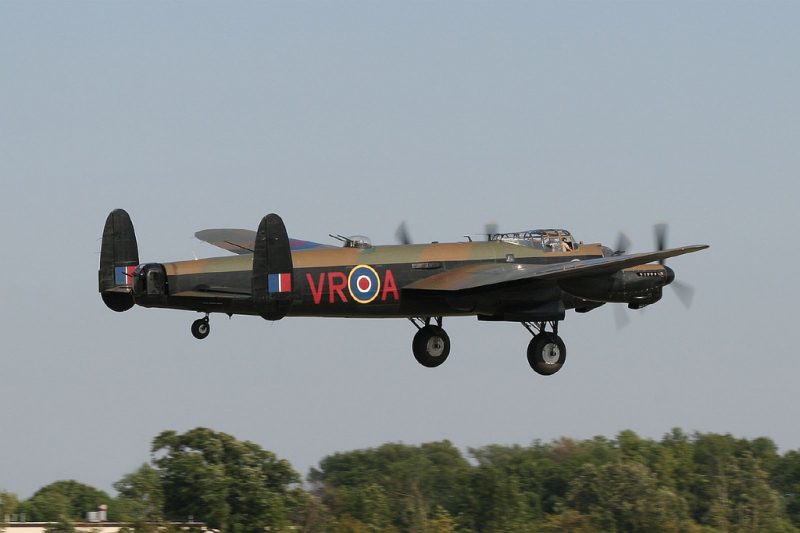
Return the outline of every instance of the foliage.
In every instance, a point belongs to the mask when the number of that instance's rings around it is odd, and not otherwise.
[[[27,521],[56,522],[60,521],[73,520],[79,521],[84,519],[87,511],[96,511],[99,505],[104,504],[109,505],[108,513],[109,519],[116,520],[115,511],[111,497],[105,492],[73,480],[65,480],[52,483],[40,489],[30,498],[19,505],[18,512],[25,513]]]
[[[62,517],[45,528],[45,533],[77,533],[74,525],[71,520],[67,518],[62,516]]]
[[[119,496],[111,502],[104,492],[72,481],[59,481],[39,490],[32,498],[18,505],[15,496],[0,492],[0,507],[28,513],[29,519],[55,521],[47,533],[73,533],[72,520],[108,501],[116,514],[132,522],[135,533],[152,533],[171,530],[164,520],[184,520],[190,516],[226,533],[251,533],[298,528],[307,533],[372,532],[398,533],[531,532],[629,532],[652,531],[699,533],[762,531],[780,533],[800,533],[800,450],[779,454],[773,442],[767,438],[737,439],[730,435],[696,433],[689,435],[676,428],[657,440],[641,438],[632,431],[623,431],[613,439],[600,437],[584,440],[561,439],[547,443],[535,441],[528,446],[491,445],[462,452],[448,441],[411,445],[388,443],[376,448],[338,453],[325,457],[309,475],[305,491],[291,466],[256,444],[200,427],[183,434],[166,430],[153,441],[153,460],[115,483]]]
[[[387,522],[398,531],[428,531],[437,524],[434,511],[447,513],[450,530],[492,532],[523,531],[794,531],[800,506],[800,454],[792,451],[781,457],[770,439],[738,440],[729,435],[701,434],[688,435],[676,428],[659,440],[644,439],[626,430],[612,440],[601,437],[580,441],[565,438],[545,444],[537,440],[527,447],[494,445],[468,450],[475,464],[470,464],[449,442],[431,443],[447,451],[448,462],[426,464],[424,450],[432,444],[417,446],[390,444],[373,449],[334,454],[321,460],[319,469],[311,472],[312,491],[331,520],[372,531],[385,530]],[[364,512],[364,502],[370,502],[371,514]]]
[[[455,488],[468,485],[471,467],[458,450],[448,440],[415,446],[392,443],[373,449],[335,454],[322,459],[319,470],[312,470],[309,479],[316,488],[315,493],[337,518],[347,516],[376,530],[385,530],[391,526],[402,531],[423,531],[438,508],[452,517],[464,511],[465,500]]]
[[[16,495],[12,493],[0,490],[0,533],[4,530],[6,521],[15,513],[19,503],[19,501]]]
[[[569,508],[589,517],[590,521],[598,530],[639,532],[658,531],[681,531],[688,518],[686,513],[684,500],[668,489],[659,487],[653,473],[644,465],[635,461],[623,460],[616,462],[609,462],[598,467],[590,463],[584,466],[579,476],[572,481],[566,503]]]
[[[183,521],[190,517],[205,522],[211,527],[234,533],[262,532],[267,526],[273,530],[287,525],[291,505],[294,500],[294,485],[300,478],[287,461],[278,459],[274,454],[249,441],[240,441],[229,435],[204,428],[196,428],[181,435],[173,431],[165,431],[155,438],[151,450],[157,457],[152,461],[159,472],[164,498],[164,516]]]
[[[126,475],[113,486],[119,494],[115,502],[122,520],[136,523],[136,531],[140,533],[149,528],[146,525],[163,522],[164,495],[161,483],[161,473],[149,464],[143,464],[139,469]]]
[[[9,516],[15,513],[19,505],[19,501],[16,495],[12,493],[0,490],[0,525],[4,522],[6,516]]]
[[[800,526],[800,450],[791,450],[778,459],[772,472],[771,477],[772,484],[783,498],[785,503],[786,514],[791,521],[796,525]]]

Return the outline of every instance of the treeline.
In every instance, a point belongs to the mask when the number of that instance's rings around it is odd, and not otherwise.
[[[309,532],[571,532],[620,531],[731,532],[735,531],[800,532],[800,450],[780,454],[770,438],[738,439],[728,435],[696,433],[689,436],[676,428],[657,441],[624,430],[614,439],[537,441],[529,446],[492,445],[469,450],[466,456],[446,440],[413,446],[391,442],[378,448],[331,454],[308,474],[305,484],[287,461],[253,443],[202,427],[180,434],[167,430],[153,440],[151,461],[115,483],[116,497],[74,481],[59,481],[45,486],[24,502],[12,494],[0,491],[0,517],[24,514],[27,521],[58,521],[67,531],[69,522],[83,519],[85,512],[107,503],[109,520],[132,522],[134,531],[146,533],[165,521],[184,521],[191,517],[225,533],[251,533],[294,529]]]

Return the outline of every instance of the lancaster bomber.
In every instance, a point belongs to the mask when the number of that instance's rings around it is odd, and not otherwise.
[[[450,354],[450,340],[442,325],[444,316],[476,316],[478,320],[519,322],[533,335],[526,352],[531,369],[544,376],[556,373],[565,363],[566,347],[557,331],[569,308],[583,314],[607,303],[622,303],[637,310],[661,300],[663,287],[675,281],[675,272],[664,264],[665,259],[705,249],[707,244],[666,249],[664,225],[657,226],[657,252],[627,254],[623,240],[615,249],[576,241],[567,229],[544,229],[486,234],[486,240],[447,243],[411,244],[403,231],[400,245],[374,245],[365,237],[334,236],[342,245],[336,246],[289,238],[283,221],[276,213],[263,217],[256,231],[240,229],[213,229],[196,232],[195,237],[233,253],[229,256],[173,262],[140,264],[134,227],[127,212],[118,208],[109,214],[103,231],[98,286],[104,304],[118,313],[137,306],[196,311],[205,315],[192,323],[191,332],[199,340],[210,335],[210,313],[257,315],[271,321],[292,317],[407,318],[417,329],[411,347],[416,360],[425,367],[438,367]]]

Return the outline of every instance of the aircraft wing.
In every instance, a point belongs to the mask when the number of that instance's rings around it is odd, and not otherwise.
[[[171,296],[178,297],[207,299],[211,298],[221,300],[247,300],[251,299],[251,293],[242,291],[240,292],[236,292],[225,290],[187,290],[171,294]]]
[[[254,250],[256,237],[256,231],[244,229],[225,228],[201,230],[195,233],[195,237],[203,241],[236,254],[252,254]],[[292,251],[331,246],[310,241],[290,238],[289,244]]]
[[[475,264],[453,269],[428,277],[405,286],[402,290],[439,291],[451,292],[466,291],[478,291],[523,282],[553,280],[580,277],[589,277],[609,274],[625,268],[694,252],[707,248],[709,245],[694,245],[654,252],[604,257],[551,264],[531,264],[509,263]]]

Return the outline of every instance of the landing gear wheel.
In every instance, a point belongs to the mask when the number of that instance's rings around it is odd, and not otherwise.
[[[210,331],[210,325],[208,317],[204,317],[193,322],[191,327],[191,331],[193,336],[198,339],[205,339],[209,335]]]
[[[560,370],[564,363],[566,358],[566,348],[564,343],[560,337],[553,333],[543,332],[535,336],[528,345],[527,356],[529,364],[534,371],[542,375],[551,375]]]
[[[419,329],[414,337],[412,345],[413,352],[417,362],[426,367],[431,368],[441,365],[448,357],[450,350],[450,341],[449,337],[442,327],[432,325],[428,325]]]

